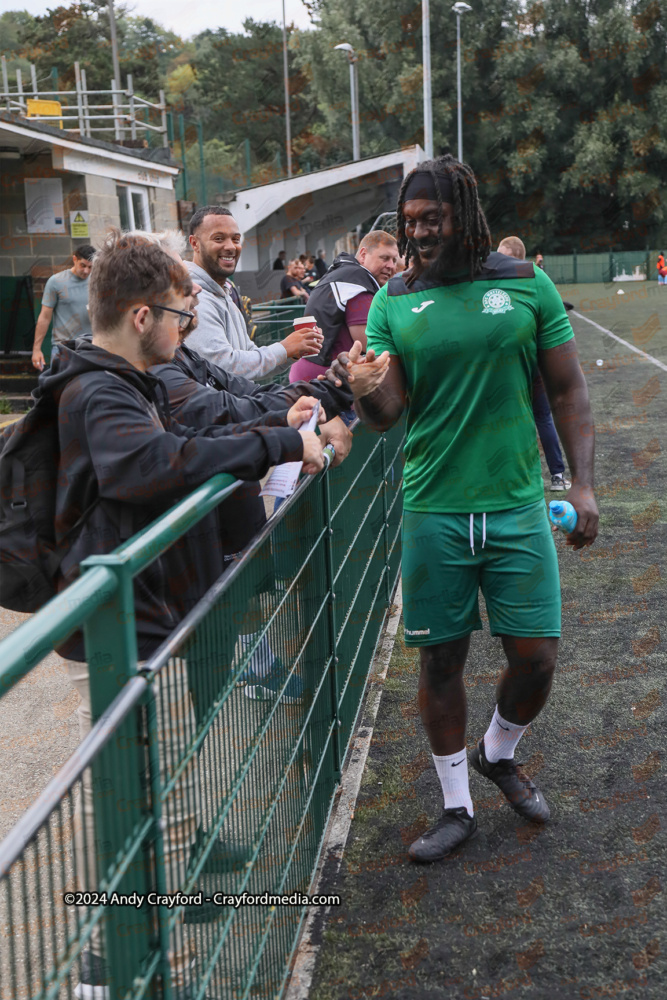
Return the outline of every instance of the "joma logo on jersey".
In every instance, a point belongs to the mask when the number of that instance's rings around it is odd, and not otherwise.
[[[510,297],[508,293],[500,289],[492,289],[485,293],[482,299],[483,309],[483,313],[495,315],[504,313],[513,310]]]

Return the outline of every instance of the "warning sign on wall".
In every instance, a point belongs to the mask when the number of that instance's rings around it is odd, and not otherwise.
[[[70,234],[73,239],[89,238],[89,215],[88,211],[79,210],[75,211],[70,211]]]

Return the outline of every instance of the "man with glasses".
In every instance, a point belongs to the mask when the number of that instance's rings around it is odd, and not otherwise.
[[[173,357],[182,327],[192,321],[192,283],[182,267],[156,245],[112,231],[98,255],[90,278],[90,310],[92,342],[82,338],[75,345],[63,345],[50,369],[40,376],[39,391],[58,399],[59,459],[55,516],[57,541],[68,546],[60,567],[62,589],[79,575],[81,562],[89,556],[111,552],[197,486],[223,471],[243,480],[258,480],[273,463],[303,460],[306,473],[320,471],[324,464],[320,441],[314,432],[296,430],[275,416],[222,426],[187,427],[172,419],[161,382],[147,369]],[[139,659],[148,659],[221,574],[225,562],[216,512],[202,519],[134,580],[134,604]],[[169,892],[182,888],[200,824],[194,763],[185,769],[173,788],[172,801],[184,805],[170,812],[163,832]],[[93,888],[101,841],[95,830],[91,787],[84,782],[83,806],[84,824],[78,823],[76,873],[88,883],[78,888]],[[77,998],[109,996],[100,926],[95,927],[82,960],[81,981],[76,991]],[[78,710],[82,738],[92,726],[88,671],[81,635],[77,633],[58,649],[69,658],[68,672],[82,699]],[[179,1000],[190,998],[191,952],[188,934],[177,924],[171,932],[170,953],[173,994]],[[185,661],[174,656],[167,674],[158,679],[165,718],[177,717],[173,700],[186,688]],[[185,715],[169,733],[170,748],[179,758],[192,734],[192,722]]]

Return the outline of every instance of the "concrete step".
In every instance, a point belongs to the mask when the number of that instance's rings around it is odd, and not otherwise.
[[[0,374],[5,375],[10,375],[26,373],[30,374],[36,371],[32,365],[31,356],[25,355],[8,355],[4,353],[0,355]]]
[[[10,395],[20,395],[29,394],[37,385],[38,373],[33,370],[33,374],[23,373],[10,375],[0,374],[0,393]]]
[[[23,394],[8,394],[0,393],[0,403],[4,404],[2,409],[8,409],[10,414],[23,413],[30,409],[32,405],[32,399],[31,395],[27,393]],[[6,414],[0,413],[0,424],[5,418]]]

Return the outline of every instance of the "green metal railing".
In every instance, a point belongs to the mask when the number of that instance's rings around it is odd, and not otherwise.
[[[253,322],[256,328],[254,332],[253,339],[258,345],[263,346],[284,339],[293,329],[293,320],[305,315],[306,305],[302,300],[294,297],[288,299],[266,302],[252,307]]]
[[[252,316],[254,327],[252,334],[253,341],[259,346],[265,346],[283,340],[294,330],[293,320],[305,315],[306,305],[302,300],[295,297],[287,299],[272,301],[252,306]],[[282,384],[289,384],[289,371],[279,376],[273,374],[257,380],[261,382],[278,382]]]
[[[642,250],[644,251],[624,251],[589,253],[574,253],[570,255],[544,255],[544,268],[555,284],[599,283],[603,282],[657,280],[656,263],[659,251]]]
[[[0,999],[72,997],[80,976],[81,954],[91,949],[100,957],[100,975],[112,1000],[270,998],[281,994],[305,909],[303,895],[311,884],[341,768],[354,727],[372,659],[399,571],[403,427],[378,437],[358,425],[351,454],[340,467],[302,480],[294,494],[147,662],[138,662],[132,579],[235,489],[229,476],[216,476],[114,553],[85,560],[83,576],[0,644],[0,692],[5,693],[77,628],[83,628],[90,681],[93,726],[72,757],[0,845]],[[292,895],[295,905],[225,904],[222,896],[246,894]],[[80,905],[64,905],[64,894],[72,893]],[[111,906],[114,892],[129,902]]]

